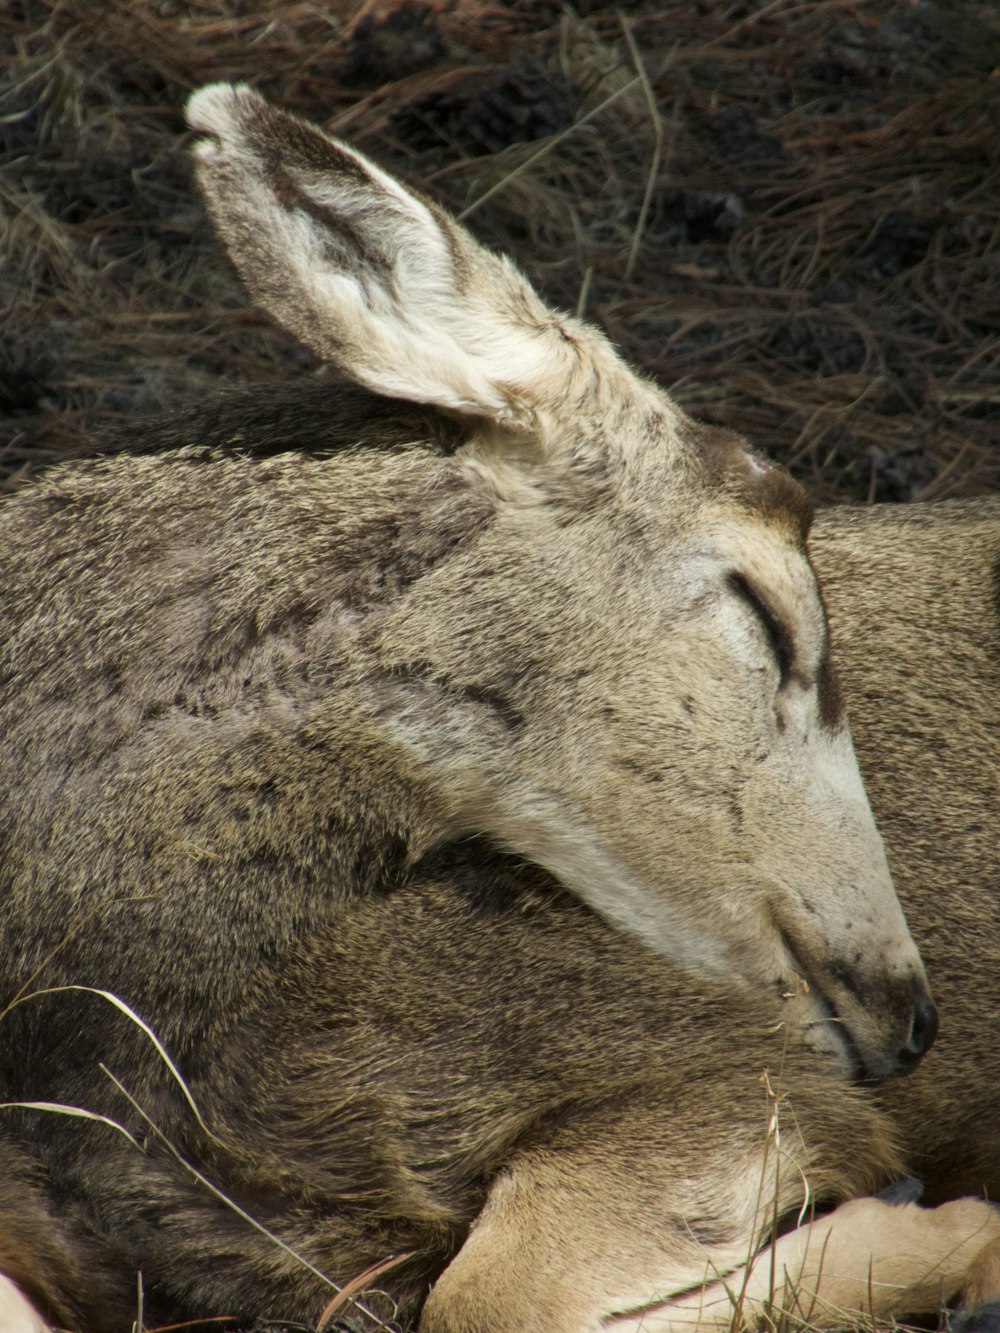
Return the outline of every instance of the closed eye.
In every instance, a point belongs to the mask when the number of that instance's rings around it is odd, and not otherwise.
[[[791,673],[795,657],[795,645],[791,634],[764,598],[744,574],[734,570],[729,577],[730,585],[754,612],[764,627],[770,647],[779,668],[781,686],[785,685]]]

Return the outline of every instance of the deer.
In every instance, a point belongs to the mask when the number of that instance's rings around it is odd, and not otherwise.
[[[333,1282],[379,1269],[403,1317],[426,1331],[729,1327],[735,1294],[747,1316],[782,1301],[814,1318],[837,1309],[893,1314],[991,1295],[1000,1222],[988,1203],[954,1194],[989,1189],[996,1155],[970,1153],[945,1115],[928,1154],[926,1117],[934,1103],[921,1070],[882,1091],[852,1085],[971,1056],[929,1051],[938,1025],[922,961],[895,890],[858,765],[830,650],[829,608],[869,777],[927,958],[936,959],[941,886],[976,880],[973,864],[990,865],[982,828],[989,778],[969,788],[967,853],[955,876],[949,848],[926,849],[899,785],[905,771],[906,749],[884,745],[908,724],[907,689],[888,699],[867,685],[874,629],[893,628],[874,656],[926,675],[927,702],[953,677],[947,635],[905,657],[911,564],[937,573],[937,512],[924,522],[812,514],[801,489],[735,435],[688,420],[662,389],[631,371],[595,329],[549,310],[509,262],[482,249],[451,217],[348,147],[238,85],[197,92],[189,104],[199,183],[221,240],[255,301],[356,385],[323,380],[237,395],[124,432],[90,458],[57,466],[0,509],[4,551],[18,553],[4,581],[1,823],[8,997],[0,1026],[0,1066],[7,1105],[0,1195],[0,1268],[26,1328],[125,1326],[141,1267],[152,1310],[316,1320]],[[919,1170],[933,1209],[870,1196],[904,1170]],[[954,614],[970,643],[986,642],[985,593]],[[978,743],[993,697],[949,719]],[[965,997],[968,983],[948,962],[948,997]],[[979,534],[985,552],[999,514],[986,510]],[[872,552],[887,552],[888,575],[873,581]],[[905,765],[879,781],[879,755]],[[86,1109],[56,1122],[54,1103]]]

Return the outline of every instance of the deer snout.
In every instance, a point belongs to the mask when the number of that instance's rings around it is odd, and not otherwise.
[[[922,975],[894,981],[879,997],[875,987],[845,994],[837,985],[831,988],[830,998],[843,1018],[865,1077],[878,1082],[910,1073],[930,1048],[937,1034],[938,1012]]]
[[[865,1080],[880,1081],[909,1073],[932,1046],[938,1030],[938,1011],[930,994],[924,969],[912,941],[908,937],[871,949],[867,960],[852,950],[847,961],[842,954],[815,947],[815,937],[801,929],[802,921],[786,911],[778,915],[782,941],[799,975],[805,979],[814,1004],[825,1015],[819,1021],[824,1041],[837,1033],[857,1074]],[[810,1033],[816,1033],[816,1019],[809,1026]]]
[[[928,1051],[936,1038],[938,1030],[938,1012],[936,1004],[920,983],[916,983],[918,992],[914,1000],[909,1034],[899,1054],[901,1072],[907,1072],[917,1064]]]

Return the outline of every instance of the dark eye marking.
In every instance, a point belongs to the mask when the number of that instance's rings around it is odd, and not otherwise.
[[[765,599],[744,574],[734,570],[729,577],[730,585],[754,612],[761,622],[766,632],[770,646],[779,668],[780,686],[784,686],[790,677],[795,657],[795,647],[793,637]]]

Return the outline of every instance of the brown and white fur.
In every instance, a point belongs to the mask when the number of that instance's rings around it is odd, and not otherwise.
[[[636,377],[593,330],[545,310],[520,275],[379,169],[241,89],[211,88],[193,101],[202,186],[219,230],[256,300],[380,398],[317,386],[177,417],[118,455],[64,467],[5,506],[0,531],[20,559],[4,583],[3,808],[7,993],[71,983],[113,990],[149,1020],[181,1063],[213,1133],[200,1129],[136,1027],[99,997],[76,991],[21,1000],[0,1027],[0,1072],[10,1100],[70,1102],[142,1130],[142,1119],[97,1067],[103,1061],[175,1144],[246,1209],[338,1280],[407,1254],[382,1280],[412,1316],[443,1269],[422,1317],[426,1330],[576,1330],[728,1320],[741,1269],[776,1216],[867,1192],[901,1168],[893,1137],[909,1133],[904,1092],[892,1119],[843,1083],[843,1072],[891,1073],[915,1063],[934,1034],[923,969],[896,900],[843,720],[797,489],[727,435],[694,426],[658,389]],[[224,1210],[149,1132],[144,1153],[103,1125],[9,1110],[12,1195],[0,1255],[37,1252],[36,1269],[6,1266],[51,1319],[101,1331],[128,1317],[123,1271],[141,1266],[153,1310],[317,1318],[324,1282]],[[745,1283],[749,1311],[772,1253],[803,1301],[899,1314],[955,1293],[1000,1228],[987,1205],[963,1200],[931,1213],[867,1199],[776,1242]],[[898,872],[921,875],[920,834],[897,845]],[[849,611],[872,579],[841,577]],[[987,1185],[984,1154],[961,1184]]]
[[[329,425],[317,435],[314,397],[270,406],[286,433],[312,412],[309,450],[259,455],[259,411],[212,436],[205,422],[177,424],[177,453],[107,459],[61,468],[4,507],[3,548],[19,552],[2,588],[8,683],[0,717],[9,797],[3,819],[12,951],[2,974],[18,984],[49,954],[53,932],[86,917],[106,968],[118,923],[135,926],[114,963],[114,982],[140,1011],[157,1015],[179,1055],[231,1018],[248,988],[228,960],[274,953],[335,917],[350,898],[394,884],[434,848],[476,835],[546,870],[611,923],[695,974],[787,996],[788,1021],[811,1022],[814,1041],[880,1077],[911,1066],[933,1039],[934,1011],[860,778],[828,653],[825,615],[804,543],[809,510],[798,487],[727,434],[695,426],[658,387],[637,377],[594,329],[548,310],[514,268],[379,169],[244,89],[215,86],[191,100],[199,179],[219,232],[257,300],[382,400],[357,402],[318,385]],[[100,982],[79,934],[45,974]]]

